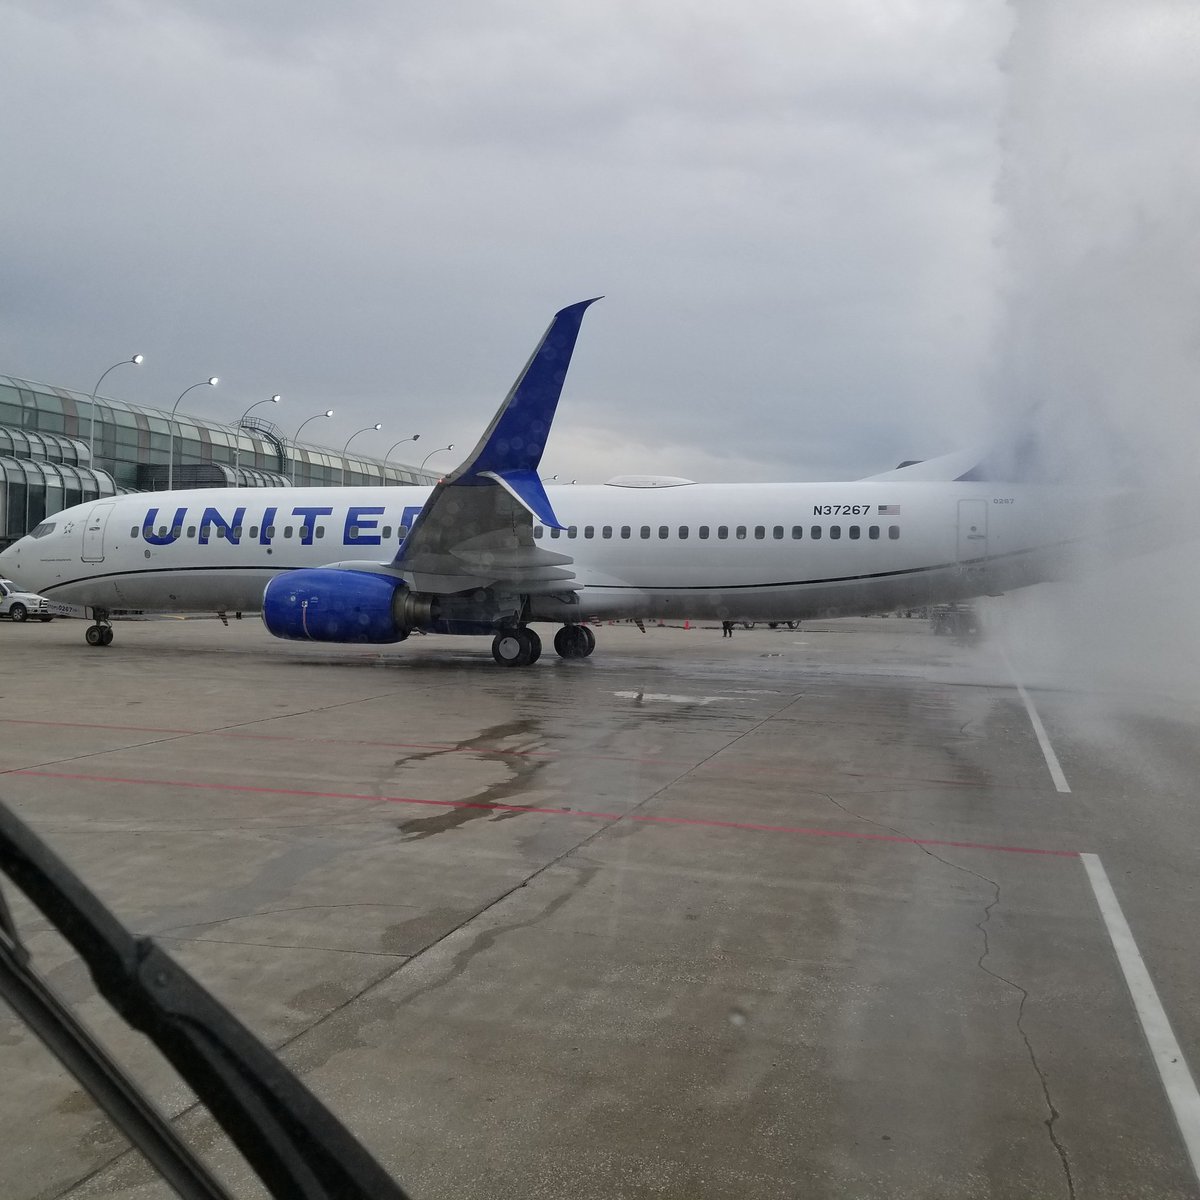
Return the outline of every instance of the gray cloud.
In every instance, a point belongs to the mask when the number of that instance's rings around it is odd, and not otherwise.
[[[2,369],[83,388],[131,346],[149,355],[144,373],[119,381],[127,398],[168,404],[189,381],[217,371],[226,383],[203,401],[231,417],[256,396],[282,391],[295,414],[334,404],[339,430],[382,419],[385,433],[417,426],[431,442],[473,439],[556,306],[603,291],[608,298],[588,316],[561,418],[564,473],[590,479],[649,465],[624,462],[624,446],[667,447],[676,470],[702,478],[795,478],[868,472],[977,438],[999,286],[998,137],[1006,80],[996,64],[1010,32],[1004,4],[853,4],[554,6],[523,3],[434,6],[192,3],[0,4],[6,33],[1,50],[2,151],[17,171],[0,218],[5,251]]]

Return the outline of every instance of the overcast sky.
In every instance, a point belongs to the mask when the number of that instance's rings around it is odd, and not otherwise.
[[[104,366],[140,350],[147,365],[112,373],[106,393],[167,408],[187,384],[218,373],[222,386],[189,395],[193,412],[232,421],[250,402],[281,391],[280,425],[287,431],[329,404],[328,445],[379,419],[385,430],[354,442],[367,453],[419,431],[422,447],[473,444],[557,307],[593,294],[607,297],[588,313],[542,470],[596,482],[618,473],[656,471],[718,481],[854,477],[973,442],[983,433],[1006,288],[1005,134],[1012,101],[1014,28],[1029,5],[980,0],[819,0],[425,4],[139,0],[0,2],[0,146],[6,175],[0,207],[0,371],[88,391]],[[1174,7],[1147,0],[1140,12]]]

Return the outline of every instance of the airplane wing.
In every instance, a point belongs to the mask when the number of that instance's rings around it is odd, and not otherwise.
[[[408,532],[389,571],[404,578],[414,591],[443,595],[490,586],[531,595],[569,593],[575,589],[571,557],[541,548],[532,540],[533,519],[553,528],[562,528],[537,473],[585,310],[600,297],[567,306],[556,315],[474,450],[464,462],[439,482]]]

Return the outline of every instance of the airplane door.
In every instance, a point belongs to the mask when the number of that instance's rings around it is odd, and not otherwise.
[[[89,513],[84,526],[83,537],[82,558],[83,562],[102,562],[104,557],[104,532],[110,515],[114,507],[112,503],[94,505]]]
[[[986,558],[988,552],[987,531],[988,508],[986,499],[965,499],[958,502],[958,560],[967,570],[982,571],[983,563],[978,561]]]

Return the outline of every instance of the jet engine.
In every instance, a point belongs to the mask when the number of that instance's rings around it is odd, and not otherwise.
[[[414,628],[430,626],[437,618],[437,598],[413,593],[404,582],[388,575],[332,568],[292,570],[272,578],[264,590],[262,609],[263,623],[274,636],[285,639],[345,643],[390,643],[404,640]]]

